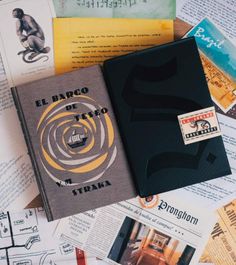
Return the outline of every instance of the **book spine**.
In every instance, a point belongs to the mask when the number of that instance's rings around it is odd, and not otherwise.
[[[11,90],[13,98],[15,104],[19,119],[22,129],[25,140],[28,150],[29,154],[36,178],[36,179],[40,193],[41,196],[43,201],[44,207],[47,217],[48,221],[52,221],[54,219],[50,208],[45,190],[44,186],[39,169],[38,168],[37,163],[35,157],[36,157],[30,137],[29,133],[22,108],[20,102],[17,90],[17,87],[12,87]]]

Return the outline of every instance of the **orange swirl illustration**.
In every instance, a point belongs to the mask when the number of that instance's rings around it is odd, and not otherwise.
[[[49,177],[60,186],[74,186],[79,184],[86,183],[100,179],[112,164],[115,160],[117,153],[117,149],[115,143],[115,134],[111,120],[109,116],[109,111],[104,106],[100,106],[96,101],[89,97],[80,95],[80,96],[58,101],[48,106],[42,114],[39,120],[37,127],[40,143],[39,153],[43,168]],[[76,108],[69,110],[71,105],[76,105]]]

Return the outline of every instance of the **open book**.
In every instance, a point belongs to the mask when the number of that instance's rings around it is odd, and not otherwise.
[[[103,70],[97,65],[12,88],[14,98],[43,200],[48,219],[53,220],[134,197],[138,194],[144,197],[204,181],[231,173],[217,121],[194,38],[190,38],[108,60],[104,63]]]

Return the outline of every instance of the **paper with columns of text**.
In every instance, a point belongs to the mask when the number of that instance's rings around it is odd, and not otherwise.
[[[172,193],[156,195],[145,198],[137,198],[115,204],[66,218],[61,220],[55,231],[54,235],[62,240],[80,248],[102,259],[110,264],[127,264],[131,263],[135,260],[137,264],[146,264],[147,260],[151,260],[152,264],[164,264],[168,265],[179,264],[187,264],[192,265],[197,263],[210,233],[216,221],[215,215],[213,211],[206,212],[195,204],[182,201]]]
[[[217,211],[217,215],[218,219],[211,233],[206,247],[202,256],[200,260],[203,263],[207,262],[211,262],[215,265],[229,265],[236,264],[236,240],[235,242],[236,234],[236,192],[234,198],[221,206]]]

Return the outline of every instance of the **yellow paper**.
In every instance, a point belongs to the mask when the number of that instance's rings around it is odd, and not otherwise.
[[[211,234],[208,242],[204,252],[200,260],[203,263],[207,262],[211,262],[215,265],[232,265],[236,264],[236,198],[234,200],[225,205],[217,210],[218,220]]]
[[[173,20],[167,20],[124,19],[94,18],[55,18],[53,23],[54,25],[54,43],[55,61],[56,73],[59,74],[83,67],[85,67],[96,64],[100,64],[107,59],[116,56],[143,49],[168,42],[173,41]]]

